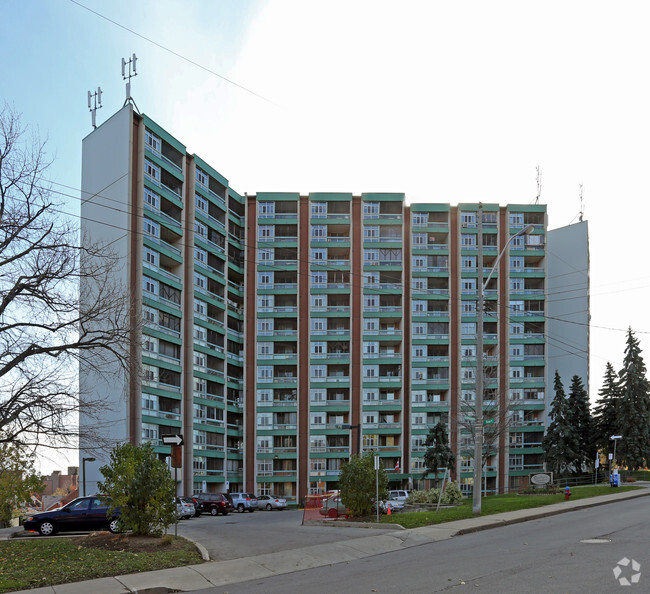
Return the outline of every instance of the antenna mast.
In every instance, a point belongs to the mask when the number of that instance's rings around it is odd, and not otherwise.
[[[542,185],[541,181],[542,177],[540,166],[538,165],[536,168],[537,173],[536,180],[537,188],[537,192],[535,200],[535,205],[539,204],[539,202],[541,195]]]
[[[88,107],[91,114],[91,120],[93,129],[96,129],[96,111],[102,107],[101,102],[101,98],[102,92],[101,87],[97,87],[97,91],[94,92],[88,91]]]
[[[132,102],[135,106],[135,102],[131,96],[131,78],[137,75],[136,68],[136,64],[137,58],[134,52],[131,57],[127,60],[123,58],[121,62],[122,68],[122,74],[123,80],[126,80],[126,99],[124,105],[125,107],[127,103]]]
[[[579,184],[580,192],[580,209],[579,222],[583,222],[584,209],[583,198],[583,184]]]

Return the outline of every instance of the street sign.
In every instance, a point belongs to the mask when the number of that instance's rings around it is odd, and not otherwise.
[[[171,466],[174,468],[182,468],[182,446],[178,445],[172,445],[171,450]]]
[[[609,453],[608,456],[608,458],[610,461],[613,460],[613,453]]]
[[[623,438],[622,437],[622,435],[613,435],[609,438],[612,440],[615,440]]]
[[[488,424],[493,424],[495,423],[495,419],[493,418],[489,419],[485,419],[484,418],[483,423],[487,425]]]
[[[175,434],[173,435],[166,435],[162,436],[163,445],[172,445],[181,446],[183,443],[183,439],[182,435]]]
[[[374,457],[374,468],[376,471],[379,470],[380,466],[379,465],[379,457],[380,456],[376,455]]]

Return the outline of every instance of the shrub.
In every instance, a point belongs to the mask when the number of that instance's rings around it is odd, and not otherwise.
[[[350,515],[356,517],[370,515],[376,495],[376,472],[374,468],[374,460],[375,452],[365,452],[362,456],[353,455],[350,460],[342,465],[339,478],[339,484],[342,502],[349,511]],[[379,490],[379,500],[385,499],[387,495],[388,478],[384,469],[380,468],[378,472]]]
[[[463,500],[463,495],[458,484],[453,482],[449,482],[446,486],[442,498],[441,503],[447,505],[460,504]]]
[[[405,503],[412,504],[426,503],[426,497],[427,491],[411,491]]]

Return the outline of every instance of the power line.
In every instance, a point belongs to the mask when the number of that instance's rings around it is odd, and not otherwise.
[[[252,90],[232,80],[191,59],[165,46],[160,43],[137,32],[75,0],[69,0],[74,4],[118,27],[134,35],[188,63],[210,74],[223,80],[228,83],[241,89],[248,93],[273,105],[278,106],[275,102]]]

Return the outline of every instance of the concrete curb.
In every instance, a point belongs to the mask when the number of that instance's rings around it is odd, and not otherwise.
[[[398,524],[385,524],[354,522],[342,520],[316,520],[308,522],[309,525],[319,525],[333,527],[345,527],[371,529],[392,530],[405,530],[405,528]]]

